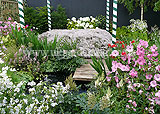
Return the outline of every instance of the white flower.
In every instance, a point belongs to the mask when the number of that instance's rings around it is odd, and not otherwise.
[[[5,67],[4,68],[3,66],[2,71],[8,70],[10,68],[7,66]]]
[[[19,92],[21,90],[19,88],[15,88],[14,92]]]
[[[73,16],[71,20],[75,22],[76,22],[76,18],[74,17]]]
[[[16,69],[15,68],[11,68],[10,71],[16,71]]]
[[[43,96],[48,99],[50,96],[48,95]]]
[[[4,63],[4,62],[0,57],[0,64]],[[1,54],[1,53],[0,52],[0,54]]]
[[[25,82],[21,81],[18,85],[17,83],[17,87],[20,88],[23,84]]]
[[[28,102],[28,100],[27,99],[23,99],[24,103],[27,104]]]
[[[85,26],[87,29],[89,27],[89,23],[86,23]]]
[[[30,87],[29,92],[34,92],[35,90],[35,88],[31,88]]]
[[[29,82],[28,81],[28,85],[33,86],[37,84],[33,81]]]
[[[93,25],[89,25],[89,28],[93,28],[94,26]]]
[[[51,106],[54,107],[59,104],[55,103],[51,103]]]

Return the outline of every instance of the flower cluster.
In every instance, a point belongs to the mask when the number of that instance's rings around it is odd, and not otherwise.
[[[48,87],[44,82],[40,82],[37,84],[33,81],[29,82],[21,81],[20,83],[16,84],[13,83],[11,78],[7,75],[7,70],[8,72],[9,68],[8,66],[2,68],[2,72],[0,74],[0,113],[3,114],[9,113],[10,114],[17,114],[21,113],[30,114],[32,113],[41,114],[42,112],[48,114],[53,112],[55,106],[63,102],[63,95],[68,92],[68,84],[65,88],[61,82],[57,82],[57,84],[53,84],[52,86]],[[14,69],[10,69],[11,71],[15,71]],[[28,92],[26,91],[27,89],[28,91]],[[29,88],[24,88],[27,87]]]
[[[148,42],[143,40],[139,40],[139,42],[137,46],[135,41],[131,41],[129,45],[125,45],[124,42],[118,41],[114,45],[110,45],[110,44],[107,46],[114,48],[110,55],[113,58],[111,70],[107,75],[106,79],[108,83],[109,82],[115,83],[115,87],[117,87],[118,91],[120,91],[119,89],[123,87],[126,88],[126,98],[124,99],[128,99],[128,102],[126,102],[126,108],[131,111],[136,111],[140,113],[155,113],[156,108],[160,105],[160,63],[159,58],[158,49],[156,45],[149,46]],[[142,108],[137,108],[140,107]]]
[[[71,20],[69,19],[67,19],[68,21],[67,27],[68,26],[67,28],[70,29],[92,29],[97,28],[95,26],[95,22],[99,21],[95,19],[95,18],[91,16],[89,17],[82,17],[84,18],[80,17],[81,18],[77,19],[74,17],[73,16]]]
[[[131,19],[130,21],[131,25],[127,27],[130,28],[132,32],[139,30],[142,31],[147,31],[147,27],[148,27],[146,22],[144,21],[142,21],[138,19],[137,20]]]

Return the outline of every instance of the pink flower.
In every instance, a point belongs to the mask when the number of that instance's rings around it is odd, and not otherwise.
[[[137,105],[135,101],[132,102],[132,103],[134,107],[137,107]]]
[[[5,29],[9,26],[5,25],[4,28]]]
[[[111,81],[111,77],[109,77],[107,76],[106,78],[108,82]]]
[[[118,82],[116,85],[117,88],[120,88],[120,86]]]
[[[152,60],[152,54],[148,54],[147,56],[149,60]]]
[[[122,64],[121,63],[117,63],[116,65],[118,69],[119,67],[119,70],[122,66]]]
[[[137,59],[137,63],[139,63],[139,65],[144,65],[144,63],[146,63],[145,59],[143,58],[145,57],[140,57]]]
[[[11,17],[9,17],[8,20],[11,20]]]
[[[115,72],[117,69],[117,67],[112,65],[112,72]]]
[[[157,49],[156,45],[152,45],[154,46],[151,46],[150,50],[152,51],[150,52],[155,52],[158,48]]]
[[[126,105],[126,108],[130,108],[130,106],[128,105]]]
[[[133,46],[131,44],[129,47],[129,44],[126,48],[128,49],[125,49],[129,52],[132,52],[133,50]]]
[[[136,111],[135,107],[134,109],[133,107],[133,111]]]
[[[130,103],[133,101],[131,100],[127,101]]]
[[[160,65],[159,65],[155,67],[157,71],[160,71]]]
[[[156,94],[155,92],[155,96],[156,96],[160,98],[160,89]]]
[[[132,77],[132,78],[137,77],[138,77],[138,75],[137,70],[136,72],[134,68],[130,71],[129,75],[133,76]]]
[[[159,55],[158,52],[159,51],[154,51],[156,52],[152,52],[152,56],[155,57],[157,57]]]
[[[122,56],[121,59],[124,61],[126,61],[127,57],[126,56]]]
[[[155,98],[156,104],[160,105],[160,97],[157,97]]]
[[[142,94],[144,92],[141,90],[139,90],[139,93]]]
[[[119,80],[119,79],[116,75],[115,77],[115,80],[118,84]]]
[[[160,81],[160,74],[156,74],[155,73],[154,78],[156,81]]]
[[[144,48],[143,47],[139,48],[141,47],[137,47],[137,49],[136,54],[140,56],[144,56],[145,52]]]
[[[143,40],[140,40],[139,46],[144,46],[146,49],[148,46],[148,42]]]
[[[149,81],[152,77],[152,75],[150,74],[146,74],[146,79],[149,79]]]
[[[157,86],[157,82],[154,80],[155,81],[151,81],[150,84],[151,87],[156,87]]]
[[[119,54],[120,53],[116,50],[114,50],[113,52],[112,50],[111,56],[117,57]]]

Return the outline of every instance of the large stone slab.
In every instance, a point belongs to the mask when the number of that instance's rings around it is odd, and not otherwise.
[[[110,33],[105,30],[99,29],[80,29],[70,30],[54,29],[50,31],[48,31],[40,35],[39,34],[39,38],[42,38],[47,37],[48,41],[53,41],[56,35],[58,39],[63,38],[68,40],[69,41],[77,41],[77,48],[81,50],[81,55],[86,58],[91,58],[89,57],[93,54],[104,52],[107,51],[108,46],[107,48],[108,43],[111,43],[112,37]]]

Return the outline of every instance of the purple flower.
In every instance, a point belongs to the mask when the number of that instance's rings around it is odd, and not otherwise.
[[[116,50],[114,50],[113,52],[112,50],[111,56],[117,57],[119,54],[120,53]]]
[[[128,49],[125,49],[129,52],[132,52],[133,50],[133,46],[131,44],[129,47],[129,44],[126,48]]]
[[[151,87],[156,87],[157,86],[157,82],[154,80],[155,81],[151,81],[150,84]]]
[[[150,52],[155,52],[158,48],[157,49],[156,45],[152,45],[154,46],[151,46],[150,50],[152,51]]]
[[[149,79],[149,81],[152,77],[152,75],[150,74],[146,74],[146,79]]]
[[[154,78],[156,81],[160,81],[160,74],[156,74],[155,73]]]

